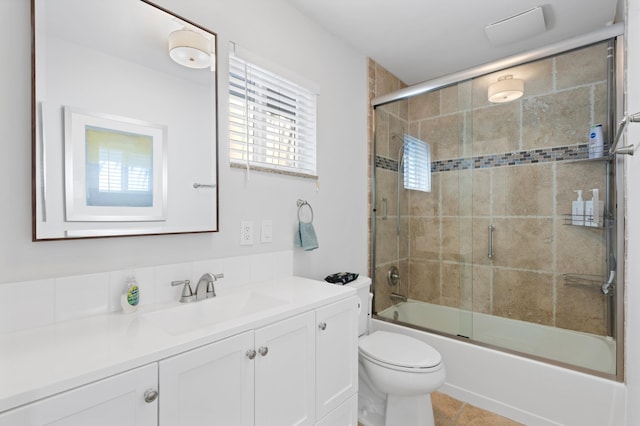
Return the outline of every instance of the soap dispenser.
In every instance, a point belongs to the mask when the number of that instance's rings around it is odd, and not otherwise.
[[[121,296],[121,305],[123,313],[131,313],[137,310],[140,298],[140,294],[138,285],[136,280],[133,275],[129,275],[126,279],[123,288]]]
[[[577,194],[577,200],[573,201],[572,206],[572,225],[577,225],[581,226],[585,225],[585,204],[582,197],[582,190],[574,190]]]
[[[592,192],[592,199],[585,202],[585,226],[594,227],[599,227],[601,223],[601,209],[599,197],[599,189],[593,189],[589,192]]]

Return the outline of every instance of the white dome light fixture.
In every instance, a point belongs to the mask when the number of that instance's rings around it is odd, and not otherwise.
[[[494,103],[503,103],[515,100],[523,96],[524,88],[524,81],[520,79],[514,79],[512,75],[506,75],[500,77],[497,82],[490,85],[488,89],[488,101]]]
[[[183,29],[174,31],[169,34],[169,55],[176,63],[189,68],[202,69],[211,66],[211,56],[210,41],[204,35],[190,30]]]

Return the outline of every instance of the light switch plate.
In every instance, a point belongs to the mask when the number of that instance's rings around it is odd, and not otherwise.
[[[263,220],[261,226],[261,243],[272,243],[273,239],[273,224],[271,220]]]
[[[240,245],[253,245],[254,241],[254,225],[252,221],[241,221],[240,230]]]

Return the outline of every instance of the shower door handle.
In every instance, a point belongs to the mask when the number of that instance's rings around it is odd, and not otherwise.
[[[493,233],[495,228],[493,225],[489,225],[488,228],[488,256],[489,260],[494,258],[493,243]]]

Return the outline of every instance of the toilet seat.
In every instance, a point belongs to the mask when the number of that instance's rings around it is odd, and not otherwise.
[[[416,372],[429,372],[439,368],[442,362],[441,354],[433,348],[424,342],[406,335],[381,331],[377,331],[367,336],[363,336],[359,341],[359,351],[361,355],[374,363],[384,367],[396,370]]]

